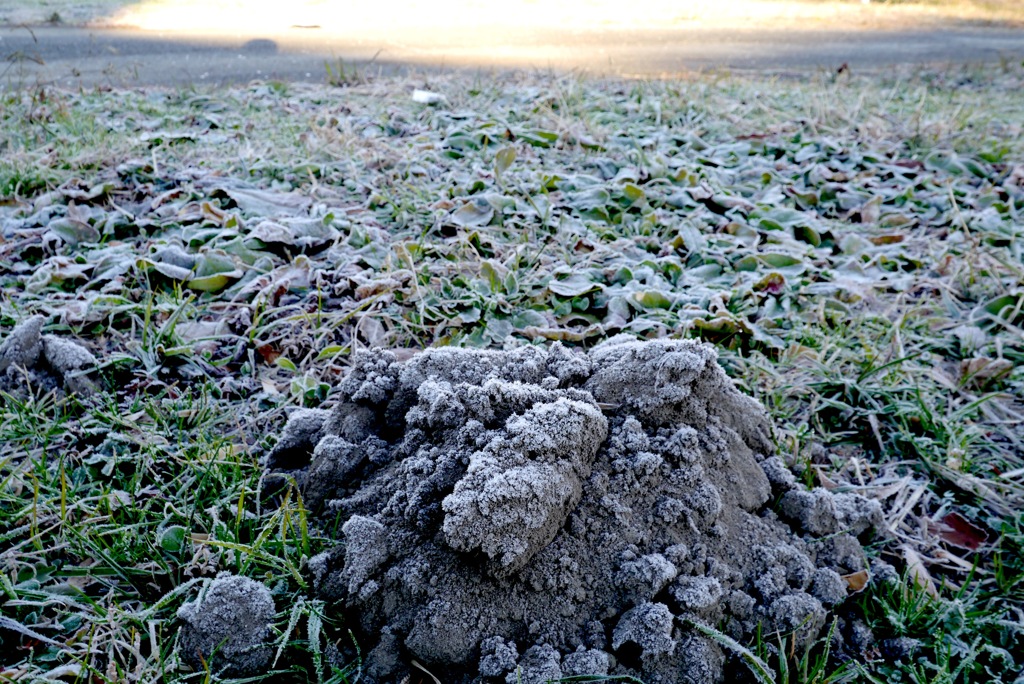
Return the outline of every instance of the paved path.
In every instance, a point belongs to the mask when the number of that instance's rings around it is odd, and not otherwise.
[[[940,64],[1024,60],[1024,31],[1007,29],[956,29],[901,32],[685,29],[624,29],[565,32],[525,30],[482,31],[454,39],[412,34],[354,36],[295,27],[278,32],[223,37],[149,32],[129,29],[84,29],[46,26],[0,29],[0,88],[41,83],[65,86],[217,84],[262,79],[325,82],[325,63],[376,73],[411,69],[474,68],[578,69],[597,74],[658,77],[702,69],[793,71],[834,70],[845,63],[855,72],[883,69],[900,64]]]

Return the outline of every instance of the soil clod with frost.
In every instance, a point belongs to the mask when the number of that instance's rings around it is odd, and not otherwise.
[[[179,650],[184,660],[197,670],[209,670],[224,675],[255,675],[266,669],[270,661],[272,649],[268,641],[275,612],[274,602],[270,591],[266,586],[247,577],[222,573],[208,585],[197,600],[184,604],[176,614],[181,623],[179,634]]]
[[[54,335],[43,335],[42,330],[47,318],[37,314],[27,319],[15,327],[0,345],[0,390],[19,396],[32,388],[45,391],[54,390],[82,395],[92,394],[96,388],[94,381],[88,375],[98,367],[99,362],[91,352],[76,342]]]
[[[647,682],[721,681],[729,653],[693,625],[700,623],[746,643],[760,626],[762,635],[791,634],[802,645],[820,637],[830,608],[846,599],[844,575],[867,567],[859,540],[881,519],[878,505],[854,495],[802,489],[773,449],[766,411],[732,386],[710,346],[689,341],[612,339],[583,354],[559,345],[498,351],[430,349],[403,362],[384,349],[357,353],[334,410],[303,410],[293,415],[267,462],[271,470],[293,473],[302,484],[306,501],[345,542],[309,562],[317,592],[345,615],[364,653],[364,676],[379,682],[402,681],[414,659],[449,681],[539,682],[582,674],[633,675]]]

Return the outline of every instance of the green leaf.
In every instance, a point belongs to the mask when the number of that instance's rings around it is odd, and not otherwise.
[[[503,275],[506,270],[504,267],[489,259],[482,262],[480,268],[481,276],[485,278],[488,283],[492,293],[498,293],[503,291]]]
[[[48,228],[70,246],[75,247],[82,243],[96,243],[100,238],[99,231],[94,227],[86,222],[67,218],[61,218],[50,222]]]
[[[773,208],[766,211],[760,209],[751,213],[751,219],[759,219],[759,226],[766,230],[784,230],[805,223],[806,219],[804,214],[793,209],[785,208]]]
[[[169,552],[174,553],[180,552],[183,547],[186,534],[186,530],[183,526],[177,525],[166,527],[160,534],[158,540],[160,547]]]
[[[558,134],[550,131],[539,130],[521,132],[518,137],[522,140],[534,146],[547,148],[552,146],[558,139]]]
[[[518,313],[512,317],[511,321],[514,327],[519,330],[529,327],[545,327],[551,324],[542,312],[530,309],[526,309]]]
[[[793,228],[793,234],[796,239],[809,244],[815,247],[819,247],[821,244],[821,238],[818,232],[812,227],[804,225],[798,225]]]
[[[458,318],[465,324],[477,323],[481,318],[482,312],[480,308],[474,306],[459,313]]]
[[[632,295],[634,300],[639,304],[645,308],[652,309],[670,309],[674,301],[665,294],[659,291],[649,290],[651,291],[636,292]]]
[[[590,280],[589,278],[582,274],[573,274],[562,280],[551,280],[548,284],[548,288],[555,294],[567,298],[577,297],[595,290],[603,289],[603,286]]]
[[[476,197],[467,202],[453,212],[451,216],[453,222],[462,227],[481,227],[489,224],[494,216],[494,209],[486,199],[480,197]]]
[[[291,360],[284,356],[280,356],[275,359],[275,364],[280,367],[291,372],[296,373],[298,369],[295,364]]]
[[[750,272],[755,271],[759,268],[760,263],[756,256],[749,255],[735,262],[733,266],[735,270],[743,272]]]
[[[775,268],[781,269],[794,266],[802,266],[804,261],[794,256],[778,253],[766,253],[759,255],[762,261]]]
[[[638,186],[632,183],[627,183],[623,188],[623,193],[630,202],[635,203],[646,198],[645,192]]]
[[[573,208],[582,212],[597,209],[603,209],[609,203],[611,198],[609,192],[603,188],[599,187],[594,187],[579,192],[573,193],[567,198],[567,203]]]
[[[987,320],[996,324],[1008,323],[1015,326],[1024,325],[1024,292],[1020,292],[1001,296],[988,300],[975,309],[972,316],[975,320]]]
[[[514,147],[509,146],[503,148],[496,153],[494,165],[496,174],[500,177],[509,168],[516,158],[516,152]]]
[[[241,277],[245,274],[236,267],[235,261],[223,250],[210,250],[199,255],[196,260],[195,275],[187,284],[189,288],[207,292],[216,292],[227,286],[231,281]]]
[[[320,351],[316,358],[317,361],[333,358],[341,354],[346,348],[346,347],[339,345],[331,345]],[[279,360],[284,357],[278,357]]]

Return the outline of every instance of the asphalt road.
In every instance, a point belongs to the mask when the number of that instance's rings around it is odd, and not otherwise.
[[[853,72],[886,69],[895,65],[977,63],[1005,60],[1024,61],[1024,30],[981,28],[886,32],[823,30],[620,29],[575,31],[480,30],[453,37],[422,35],[355,35],[323,32],[319,29],[292,27],[278,32],[246,35],[187,35],[123,29],[90,29],[42,26],[29,28],[0,28],[0,88],[44,84],[68,87],[215,84],[246,82],[252,79],[325,82],[327,64],[365,73],[444,69],[574,69],[600,75],[663,77],[695,70],[718,69],[805,72],[812,70],[835,70],[845,63]]]

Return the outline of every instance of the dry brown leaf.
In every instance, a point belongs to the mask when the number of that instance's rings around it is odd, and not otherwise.
[[[281,351],[272,345],[262,345],[257,347],[256,351],[264,360],[268,364],[274,363],[281,355]]]
[[[981,389],[1009,374],[1013,368],[1013,363],[1005,359],[993,359],[982,357],[977,357],[969,359],[962,360],[960,364],[961,384]]]
[[[903,544],[901,547],[908,570],[908,574],[920,588],[933,597],[938,597],[938,592],[935,583],[933,579],[925,566],[923,559],[919,553],[907,544]]]
[[[836,490],[840,485],[825,474],[824,469],[820,466],[815,465],[814,468],[820,486],[827,490]]]
[[[868,238],[871,243],[881,246],[881,245],[896,244],[904,241],[905,236],[900,234],[891,234],[889,235],[883,235],[871,237]]]
[[[842,576],[842,579],[846,581],[848,590],[848,593],[854,594],[864,590],[870,578],[870,576],[867,570],[861,570],[859,571]]]

